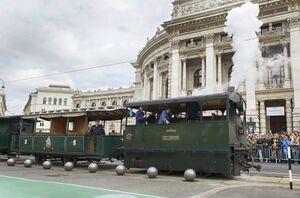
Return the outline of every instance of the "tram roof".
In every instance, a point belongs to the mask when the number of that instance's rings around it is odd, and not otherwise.
[[[182,104],[196,102],[198,103],[203,102],[207,102],[206,104],[207,108],[205,109],[208,109],[219,106],[223,106],[222,102],[221,101],[223,101],[223,102],[228,99],[234,102],[239,102],[241,101],[241,97],[238,93],[234,92],[226,92],[228,93],[215,94],[199,96],[182,97],[176,98],[172,98],[156,100],[139,101],[128,103],[124,105],[125,107],[132,108],[147,107],[147,109],[157,109],[157,107],[163,107],[167,106],[172,107],[172,106]],[[210,105],[209,106],[209,101],[211,101]],[[221,102],[213,102],[215,101],[219,101]]]
[[[93,120],[99,119],[102,120],[118,120],[122,119],[128,115],[128,112],[126,108],[82,108],[78,109],[60,110],[59,110],[44,112],[36,112],[25,115],[22,116],[23,119],[34,119],[39,118],[47,120],[49,120],[53,118],[58,118],[62,117],[67,118],[72,118],[86,116],[90,119]]]

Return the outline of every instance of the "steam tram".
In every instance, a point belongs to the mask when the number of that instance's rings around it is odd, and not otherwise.
[[[49,158],[60,158],[64,162],[71,161],[75,163],[79,160],[100,160],[104,158],[110,159],[113,158],[121,158],[123,154],[122,136],[121,133],[123,120],[127,118],[127,110],[123,108],[117,109],[98,109],[92,108],[87,110],[76,110],[54,111],[46,114],[40,113],[15,117],[19,119],[0,119],[0,122],[11,126],[10,128],[6,128],[7,133],[6,143],[10,138],[10,152],[15,153],[28,155],[33,154],[37,161],[43,161]],[[120,122],[120,131],[117,130],[104,136],[93,136],[88,133],[90,125],[88,125],[99,119],[105,126],[105,122],[114,121]],[[50,121],[50,133],[42,133],[35,130],[39,119]],[[1,134],[4,134],[5,129],[1,123]],[[8,123],[11,120],[15,120],[13,126]]]
[[[150,124],[141,126],[127,126],[124,136],[124,163],[127,168],[147,168],[153,166],[159,170],[176,171],[183,171],[189,168],[193,168],[196,172],[209,173],[218,173],[229,177],[235,175],[239,175],[241,170],[247,170],[254,165],[247,163],[251,157],[250,145],[245,135],[245,119],[246,115],[244,110],[245,102],[239,94],[232,92],[222,94],[182,98],[151,101],[134,102],[126,105],[127,108],[134,109],[141,107],[147,112],[158,117],[160,113],[166,108],[171,108],[171,123],[167,125]],[[261,167],[255,166],[258,170]]]
[[[134,102],[125,104],[126,108],[96,108],[65,110],[42,113],[35,113],[27,115],[0,118],[0,152],[5,153],[33,154],[39,162],[49,158],[61,158],[63,162],[92,159],[96,160],[113,158],[124,159],[125,168],[147,168],[153,166],[159,170],[174,171],[183,171],[192,167],[196,172],[211,173],[219,173],[229,177],[235,175],[239,175],[241,170],[247,170],[251,167],[260,168],[249,163],[251,156],[251,147],[245,136],[245,103],[241,96],[233,91],[223,94],[159,100]],[[132,125],[127,125],[127,116],[133,116],[139,107],[143,107],[147,115],[151,115],[158,119],[160,114],[166,107],[171,109],[171,123],[167,125],[159,125],[157,121],[140,126]],[[102,136],[91,136],[87,134],[89,130],[89,123],[100,119],[104,123],[111,121],[120,121],[119,133],[109,134]],[[39,119],[51,121],[50,133],[40,133],[35,131]],[[123,135],[123,126],[125,130]],[[121,124],[125,121],[125,125]]]

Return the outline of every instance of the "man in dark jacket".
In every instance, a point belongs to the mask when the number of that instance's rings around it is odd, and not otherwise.
[[[139,109],[136,113],[136,124],[137,126],[142,125],[146,124],[145,123],[145,115],[142,107],[139,107]]]
[[[92,126],[90,130],[90,134],[93,135],[98,135],[103,136],[105,135],[105,131],[102,125],[100,123],[99,125],[99,120],[98,120],[94,123],[96,124]]]
[[[105,131],[102,125],[100,123],[99,125],[99,120],[98,120],[94,123],[96,124],[92,126],[89,132],[90,134],[91,135],[95,137],[93,137],[94,147],[94,152],[98,151],[97,150],[97,137],[95,136],[105,136]]]

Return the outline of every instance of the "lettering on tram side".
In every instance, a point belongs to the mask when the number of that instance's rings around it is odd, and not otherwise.
[[[178,130],[174,129],[170,128],[171,129],[166,129],[165,133],[166,132],[176,132]]]
[[[166,136],[162,136],[162,141],[179,141],[180,140],[179,135],[170,135]]]

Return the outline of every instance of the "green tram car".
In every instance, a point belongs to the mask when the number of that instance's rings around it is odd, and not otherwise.
[[[7,131],[6,135],[5,144],[10,143],[10,152],[19,154],[34,155],[37,161],[43,161],[49,158],[55,159],[60,158],[64,162],[71,161],[75,163],[79,160],[96,160],[98,161],[104,158],[108,159],[117,158],[121,158],[123,155],[123,148],[121,131],[123,119],[127,120],[128,110],[124,108],[115,109],[99,108],[91,108],[87,109],[83,109],[61,110],[44,113],[38,113],[16,117],[19,119],[0,118],[1,133]],[[108,134],[108,130],[105,136],[95,135],[89,135],[89,129],[95,120],[99,120],[104,124],[111,121],[120,122],[120,131],[114,130]],[[50,122],[50,131],[46,133],[40,131],[36,131],[36,126],[40,120],[45,120]],[[18,126],[12,128],[11,122],[14,122],[13,126]],[[11,141],[8,141],[10,137]]]
[[[213,173],[222,174],[228,177],[239,175],[241,171],[247,170],[252,167],[261,168],[247,162],[251,161],[251,153],[250,144],[246,137],[245,125],[246,121],[245,107],[245,103],[241,96],[234,92],[230,92],[222,94],[201,96],[195,96],[183,98],[158,100],[134,102],[125,105],[132,113],[142,106],[147,115],[155,116],[158,122],[160,112],[167,108],[171,109],[171,124],[159,125],[157,122],[152,124],[148,123],[140,126],[127,126],[124,135],[124,163],[127,168],[147,168],[153,166],[159,170],[170,171],[183,171],[189,168],[201,173]]]
[[[13,135],[16,135],[18,130],[19,125],[21,118],[21,116],[8,116],[6,117],[0,117],[0,154],[10,154],[11,139]]]

